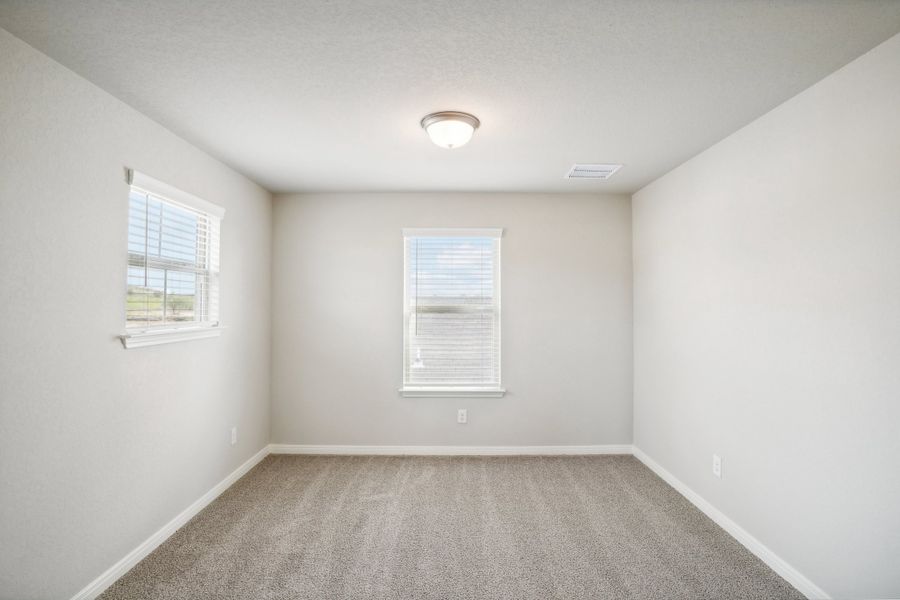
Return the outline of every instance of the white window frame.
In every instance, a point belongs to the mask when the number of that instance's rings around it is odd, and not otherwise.
[[[177,326],[165,326],[142,329],[126,327],[125,333],[119,336],[124,348],[129,349],[219,336],[223,328],[217,319],[215,322],[200,324],[188,324]],[[129,187],[129,192],[133,189],[137,189],[176,206],[180,205],[202,213],[219,221],[224,217],[225,209],[188,193],[182,191],[164,182],[132,169],[126,169],[126,182]],[[216,274],[220,270],[216,266]]]
[[[401,343],[401,378],[402,384],[399,390],[401,396],[412,398],[502,398],[507,391],[502,384],[502,305],[501,264],[503,228],[402,228],[403,254],[403,310],[402,314],[403,328]],[[497,238],[499,245],[493,272],[495,296],[497,337],[497,358],[498,382],[496,386],[474,387],[430,386],[409,386],[406,381],[407,345],[406,340],[409,318],[409,271],[407,261],[406,239],[411,237],[486,237]]]

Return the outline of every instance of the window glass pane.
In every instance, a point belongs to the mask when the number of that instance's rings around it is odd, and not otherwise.
[[[494,382],[493,311],[482,311],[475,313],[421,312],[410,319],[410,346],[413,350],[411,367],[409,373],[409,382],[414,385],[467,384],[477,385]]]
[[[162,205],[162,220],[164,224],[159,243],[159,257],[166,258],[196,264],[198,251],[198,215],[171,205]]]
[[[407,266],[411,283],[419,298],[444,298],[456,302],[464,302],[466,298],[491,298],[493,294],[493,246],[496,240],[492,238],[460,238],[425,237],[411,239]]]
[[[129,196],[127,296],[126,303],[126,328],[168,327],[198,322],[217,324],[218,302],[218,245],[219,219],[190,209],[132,186]]]
[[[444,387],[451,386],[500,387],[499,355],[499,312],[495,294],[498,281],[499,239],[490,237],[435,237],[407,237],[406,242],[406,305],[404,385],[418,387]]]
[[[195,311],[196,283],[197,275],[192,272],[183,272],[168,270],[167,275],[166,314],[167,321],[183,322],[195,320]]]
[[[158,325],[163,322],[163,305],[165,272],[160,269],[146,269],[146,277],[144,268],[129,267],[128,274],[127,305],[127,325],[142,325],[147,326]]]

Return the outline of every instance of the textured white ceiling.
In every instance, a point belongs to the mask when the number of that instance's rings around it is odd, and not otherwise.
[[[273,191],[370,190],[633,191],[900,31],[900,0],[651,0],[585,1],[483,0],[425,1],[157,0],[0,0],[0,25],[27,42]],[[450,152],[431,145],[418,123],[423,114],[449,109],[473,112],[483,123],[470,145]],[[607,182],[563,180],[563,174],[575,162],[623,162],[626,166]]]

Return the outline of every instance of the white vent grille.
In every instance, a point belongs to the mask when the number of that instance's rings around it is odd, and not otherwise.
[[[565,178],[570,179],[579,179],[602,180],[608,179],[621,168],[621,164],[576,164],[566,173]]]

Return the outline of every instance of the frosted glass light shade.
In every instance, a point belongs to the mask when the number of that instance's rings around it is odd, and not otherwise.
[[[449,149],[457,148],[469,142],[473,135],[475,130],[480,124],[479,120],[471,114],[454,111],[444,111],[430,114],[422,119],[421,125],[426,131],[433,143],[441,147]]]

